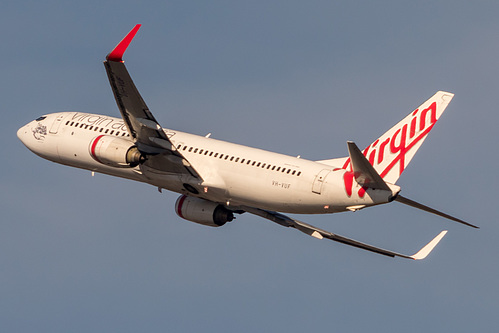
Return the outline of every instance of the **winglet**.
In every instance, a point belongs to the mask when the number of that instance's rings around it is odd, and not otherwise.
[[[434,248],[440,241],[445,235],[447,232],[447,230],[444,230],[418,252],[410,257],[411,258],[415,260],[420,260],[426,258],[426,257]]]
[[[110,61],[119,62],[123,62],[122,58],[124,53],[136,34],[139,29],[140,29],[141,25],[142,24],[138,24],[134,26],[134,27],[120,42],[111,52],[107,55],[106,60]]]

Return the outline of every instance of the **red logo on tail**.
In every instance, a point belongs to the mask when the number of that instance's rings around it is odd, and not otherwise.
[[[406,155],[410,150],[427,136],[437,121],[436,106],[436,102],[433,102],[429,107],[421,111],[417,108],[412,114],[412,118],[403,124],[390,136],[386,137],[382,137],[367,147],[363,152],[364,155],[380,174],[383,179],[392,169],[398,162],[399,166],[399,177],[406,168]],[[344,178],[345,188],[348,196],[352,196],[354,174],[350,171],[345,173]],[[342,168],[346,170],[351,169],[350,158],[348,158]],[[359,197],[363,197],[367,188],[364,187],[359,190]],[[381,164],[389,159],[389,164],[384,167],[380,173]]]

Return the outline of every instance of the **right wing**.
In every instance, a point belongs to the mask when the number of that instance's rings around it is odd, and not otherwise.
[[[286,227],[292,227],[310,236],[320,239],[326,238],[335,241],[345,244],[387,256],[392,257],[396,256],[409,259],[418,260],[424,259],[448,232],[445,230],[441,232],[432,240],[414,255],[406,255],[380,248],[367,244],[342,236],[326,231],[303,222],[289,217],[280,213],[247,206],[243,206],[242,209],[247,212],[264,218]]]
[[[168,172],[184,174],[189,174],[195,178],[202,179],[199,175],[185,158],[176,149],[150,111],[141,96],[127,70],[122,59],[124,53],[137,32],[141,25],[137,24],[113,50],[108,55],[104,63],[111,86],[119,109],[123,119],[131,136],[134,140],[140,152],[147,156],[146,162],[149,166],[164,172]]]

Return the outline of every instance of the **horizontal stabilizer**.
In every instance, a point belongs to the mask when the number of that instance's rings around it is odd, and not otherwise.
[[[449,215],[434,209],[419,203],[404,197],[400,195],[398,195],[394,200],[404,204],[424,211],[429,212],[434,214],[451,220],[456,222],[461,223],[474,228],[479,228],[479,227],[469,223],[462,220]]]
[[[359,149],[354,142],[348,141],[348,149],[353,170],[355,179],[360,185],[382,190],[391,191],[389,187],[376,171]]]

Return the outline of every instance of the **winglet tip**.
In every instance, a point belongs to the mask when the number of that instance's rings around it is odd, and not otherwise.
[[[142,24],[136,24],[134,27],[106,57],[106,60],[110,61],[119,62],[123,62],[122,58],[124,53],[140,28]]]
[[[441,232],[433,239],[419,251],[415,254],[409,257],[415,260],[420,260],[425,259],[434,248],[446,234],[448,230],[444,230]]]

